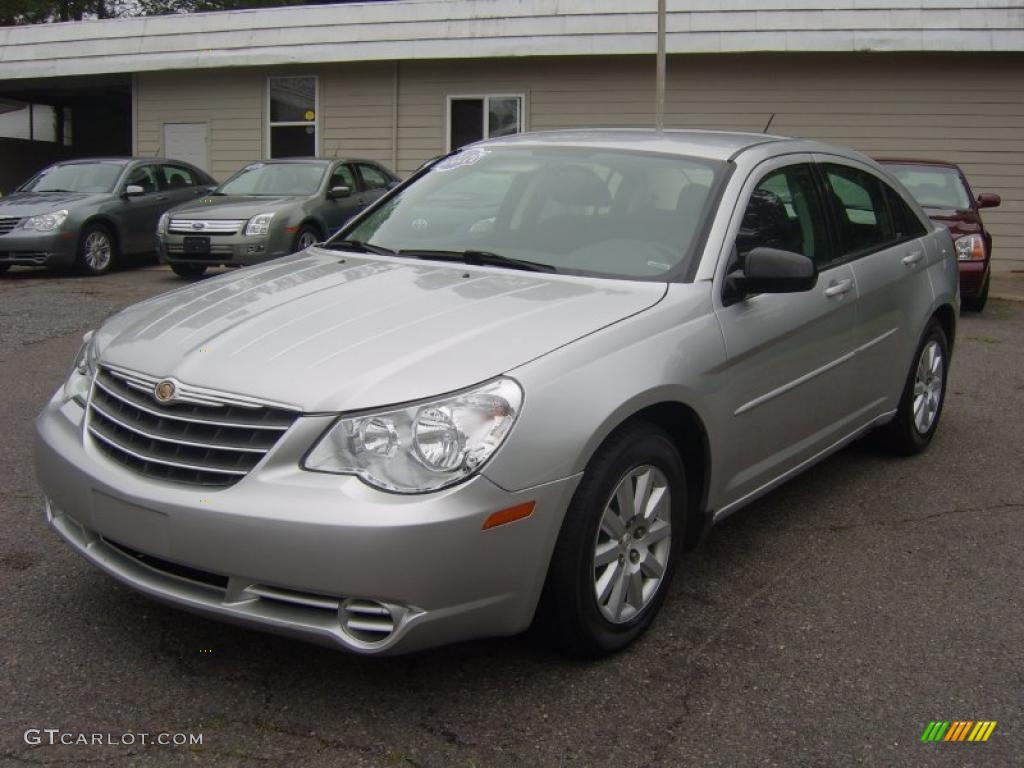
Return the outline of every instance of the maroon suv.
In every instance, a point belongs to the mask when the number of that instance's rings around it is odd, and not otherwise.
[[[961,304],[965,310],[980,311],[984,308],[989,293],[992,238],[982,221],[979,209],[1000,206],[1001,198],[998,194],[982,193],[975,198],[964,174],[956,164],[939,161],[900,159],[878,159],[880,163],[905,186],[933,221],[949,228],[953,238],[959,263]]]

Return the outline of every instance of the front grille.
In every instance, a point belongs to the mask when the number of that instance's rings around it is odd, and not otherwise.
[[[245,224],[247,220],[212,220],[172,219],[169,224],[168,233],[195,235],[230,235],[237,234],[241,227]]]
[[[159,404],[150,394],[160,379],[110,366],[102,366],[97,374],[89,404],[88,429],[96,445],[110,458],[148,477],[195,485],[224,487],[234,484],[259,463],[299,415],[297,411],[283,406],[176,383],[178,393],[176,401],[166,405]]]
[[[20,223],[21,219],[17,217],[0,217],[0,235],[4,235],[9,233]]]

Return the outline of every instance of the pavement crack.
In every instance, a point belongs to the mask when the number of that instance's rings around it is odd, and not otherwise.
[[[993,514],[1016,508],[1024,508],[1024,502],[1014,501],[976,507],[959,507],[917,516],[910,516],[888,520],[881,520],[851,523],[832,524],[826,527],[814,526],[790,529],[791,532],[802,531],[819,531],[826,530],[834,532],[863,528],[884,527],[911,524],[934,520],[950,516],[972,514]]]

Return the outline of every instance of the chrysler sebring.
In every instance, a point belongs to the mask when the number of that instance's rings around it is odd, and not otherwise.
[[[318,247],[205,281],[124,309],[87,335],[66,380],[37,419],[36,463],[50,524],[67,544],[108,574],[154,598],[217,618],[372,654],[403,652],[476,637],[517,633],[538,619],[560,647],[586,656],[617,651],[646,631],[660,609],[679,559],[717,521],[870,430],[895,454],[917,453],[929,444],[939,424],[958,313],[957,262],[948,230],[934,226],[902,187],[865,156],[830,145],[763,135],[707,132],[582,131],[531,134],[485,141],[428,164]]]

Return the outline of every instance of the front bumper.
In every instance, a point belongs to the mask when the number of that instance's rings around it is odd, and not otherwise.
[[[958,261],[959,269],[960,291],[962,297],[971,298],[977,298],[982,293],[990,264],[986,261]]]
[[[252,265],[291,254],[291,243],[275,236],[215,235],[210,235],[210,253],[201,255],[187,254],[184,249],[184,235],[161,233],[158,237],[158,249],[161,260],[168,263],[181,263],[215,265]]]
[[[579,476],[514,493],[506,492],[481,475],[455,488],[416,497],[376,492],[355,478],[302,471],[297,462],[331,417],[301,417],[263,462],[234,486],[217,490],[152,480],[123,467],[98,450],[84,432],[85,411],[73,401],[62,404],[56,395],[37,418],[36,463],[38,479],[47,496],[48,521],[64,540],[96,566],[135,589],[169,603],[221,619],[365,653],[399,653],[473,638],[519,633],[531,622],[564,512]],[[345,623],[354,600],[385,607],[392,613],[393,631],[368,638]],[[484,531],[481,524],[492,512],[528,501],[537,503],[531,517]]]
[[[77,240],[74,232],[57,231],[43,233],[20,229],[16,229],[10,233],[0,236],[0,264],[38,266],[65,266],[73,264],[76,258]]]

